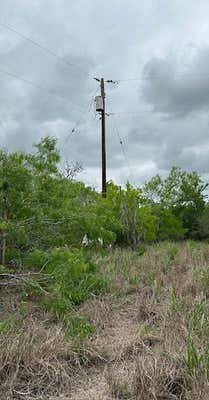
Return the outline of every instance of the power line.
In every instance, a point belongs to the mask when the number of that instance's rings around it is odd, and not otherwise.
[[[23,82],[39,90],[47,92],[47,94],[58,97],[59,98],[66,101],[66,98],[63,96],[39,84],[34,83],[33,81],[23,78],[13,72],[7,71],[0,69],[0,73],[4,74],[10,77],[14,78]],[[92,98],[91,99],[90,103],[87,104],[87,109],[84,110],[80,118],[73,128],[70,132],[69,136],[66,139],[66,143],[72,135],[76,132],[78,126],[80,125],[84,115],[89,112],[91,108],[96,94],[98,90],[98,87],[97,87]]]
[[[29,80],[19,76],[17,74],[4,70],[0,69],[0,71],[1,73],[9,76],[13,78],[17,79],[34,87],[41,90],[46,90],[46,88]]]
[[[0,26],[14,33],[23,39],[29,42],[35,46],[38,47],[45,52],[54,57],[60,61],[71,67],[75,65],[77,65],[76,64],[68,62],[65,58],[62,57],[57,54],[52,50],[47,47],[42,45],[36,41],[29,37],[21,33],[11,26],[7,24],[1,23],[0,22]]]
[[[119,83],[135,81],[146,81],[149,79],[165,79],[165,77],[160,74],[161,75],[155,74],[147,74],[147,75],[140,77],[136,77],[124,79],[117,79],[116,82]],[[174,79],[177,78],[182,78],[189,79],[190,77],[192,78],[193,76],[208,77],[209,79],[209,73],[204,73],[198,72],[200,73],[190,72],[187,73],[185,72],[177,74],[176,74],[172,76]]]
[[[66,101],[67,100],[66,97],[65,97],[58,93],[53,90],[49,89],[48,88],[34,82],[30,80],[24,78],[12,72],[0,69],[0,73],[4,74],[10,77],[14,78],[27,84],[39,90],[47,92],[49,95],[54,96],[61,99]]]
[[[129,170],[129,176],[133,175],[132,174],[131,170],[130,163],[127,156],[123,142],[123,140],[121,136],[120,135],[119,130],[117,125],[117,121],[116,121],[114,113],[112,113],[108,114],[113,116],[113,120],[115,131],[118,137],[121,148],[122,153],[124,157],[126,163]],[[108,104],[111,111],[111,106],[110,101],[108,98]]]
[[[147,109],[147,110],[130,111],[123,111],[107,112],[108,116],[114,116],[114,117],[126,115],[141,115],[145,116],[143,115],[148,114],[150,115],[150,110]],[[158,113],[164,113],[159,111]],[[151,107],[151,105],[148,106]]]
[[[154,115],[156,116],[160,114],[168,115],[171,113],[168,111],[161,110],[155,109],[155,108],[153,104],[149,104],[150,108],[151,107],[153,108],[150,110],[137,111],[133,111],[111,112],[107,112],[108,116],[113,116],[115,117],[123,115],[145,115],[145,113],[149,113],[150,115],[150,112],[154,111]],[[191,105],[192,107],[194,104],[194,102],[189,103],[189,102],[182,105],[178,105],[178,107],[176,107],[176,114],[180,113],[181,110],[183,110],[187,111],[187,107]],[[203,105],[205,106],[205,107],[207,106],[208,108],[208,104]],[[203,108],[203,106],[202,105],[202,110]],[[162,119],[161,121],[163,121]],[[166,119],[165,120],[166,122]]]
[[[123,112],[111,112],[107,114],[110,116],[114,116],[126,114],[137,114],[144,113],[144,111],[125,111]]]
[[[0,21],[0,26],[5,29],[9,31],[14,33],[23,39],[29,42],[35,46],[38,47],[45,52],[54,57],[60,61],[71,67],[74,66],[79,65],[68,61],[63,57],[59,55],[53,50],[45,46],[28,36],[20,32],[15,28],[8,24],[1,22]],[[110,80],[106,80],[107,84],[108,83],[118,84],[124,82],[139,81],[143,81],[151,78],[158,79],[163,79],[165,78],[161,75],[155,74],[148,74],[148,75],[141,77],[133,77],[122,79]],[[205,76],[209,78],[209,74],[207,73],[199,73],[191,72],[185,73],[177,74],[173,77],[183,77],[188,79],[191,76]]]
[[[95,96],[98,91],[98,88],[96,88],[96,90],[92,96],[90,100],[90,102],[88,102],[87,106],[82,113],[81,116],[77,122],[74,126],[73,128],[69,133],[66,139],[66,143],[68,142],[71,137],[72,137],[75,132],[76,134],[77,129],[80,125],[83,119],[84,115],[88,114],[91,110],[91,108],[94,102]]]

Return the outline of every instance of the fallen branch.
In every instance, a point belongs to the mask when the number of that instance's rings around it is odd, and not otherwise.
[[[43,278],[45,280],[54,278],[51,275],[47,274],[42,274],[38,272],[29,272],[27,273],[20,273],[16,274],[6,273],[0,273],[0,278],[3,277],[14,279],[23,279],[29,277],[36,277],[38,276]]]
[[[35,279],[35,282],[39,284],[39,290],[46,294],[49,294],[45,289],[40,286],[40,282],[47,281],[54,278],[50,275],[41,274],[38,272],[30,272],[28,273],[24,273],[14,274],[4,273],[0,274],[0,283],[0,287],[6,287],[10,286],[15,287],[27,285],[33,284],[32,283],[30,279],[34,277],[35,278],[39,277],[37,278],[39,279]],[[6,279],[6,281],[3,280]]]

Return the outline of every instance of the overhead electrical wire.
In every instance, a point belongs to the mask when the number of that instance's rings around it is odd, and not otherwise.
[[[0,73],[4,74],[10,77],[14,78],[27,84],[39,90],[47,92],[47,94],[51,95],[66,101],[67,100],[66,97],[65,97],[51,89],[49,89],[46,87],[32,81],[19,76],[15,73],[8,71],[4,70],[0,68]]]
[[[125,161],[127,165],[129,172],[129,177],[131,177],[132,173],[130,163],[127,156],[124,145],[123,140],[119,132],[118,126],[117,125],[117,121],[116,121],[114,113],[108,113],[108,115],[113,116],[113,120],[115,131],[119,141],[121,148],[122,153]],[[110,110],[112,109],[111,106],[109,98],[108,100],[108,105]],[[134,184],[133,186],[135,186]]]
[[[38,47],[45,52],[54,57],[60,61],[71,67],[75,65],[77,64],[67,61],[64,57],[60,56],[54,52],[55,51],[43,45],[31,38],[21,33],[11,26],[7,24],[0,22],[0,26],[14,33],[23,39],[29,42],[35,46]]]
[[[8,30],[9,31],[14,33],[23,39],[29,42],[33,45],[40,48],[42,50],[52,56],[56,58],[70,67],[77,66],[78,64],[70,62],[63,57],[59,55],[53,50],[35,40],[19,31],[15,28],[9,24],[2,22],[0,22],[0,27],[1,27]],[[143,81],[152,78],[160,79],[164,79],[165,78],[161,75],[155,74],[148,74],[148,75],[140,77],[133,77],[121,79],[112,80],[106,80],[106,82],[111,83],[118,84],[124,82],[139,81]],[[209,78],[209,73],[205,73],[199,72],[201,73],[189,72],[184,72],[180,74],[175,74],[174,78],[183,77],[188,79],[191,76],[205,76]]]
[[[141,77],[136,77],[124,79],[117,79],[116,81],[119,85],[119,83],[135,81],[146,81],[149,79],[157,79],[164,80],[165,78],[164,76],[157,74],[148,74]],[[182,78],[189,79],[190,77],[192,78],[197,76],[198,77],[205,77],[209,78],[209,74],[208,72],[204,73],[200,72],[181,72],[183,73],[174,74],[172,78],[174,79],[178,78]]]
[[[114,116],[126,114],[144,114],[144,111],[125,111],[119,112],[115,111],[117,112],[111,112],[107,114],[111,116],[111,115]]]
[[[91,110],[91,108],[94,102],[96,93],[98,92],[98,88],[96,88],[96,90],[92,96],[91,96],[90,100],[87,104],[87,107],[85,107],[80,117],[72,129],[68,131],[67,136],[64,141],[63,147],[62,145],[61,148],[61,152],[64,148],[64,147],[69,141],[74,134],[78,133],[78,128],[81,124],[83,120],[83,119]]]
[[[69,67],[77,66],[78,64],[70,62],[63,57],[59,55],[53,50],[35,40],[28,36],[20,32],[15,28],[5,23],[0,22],[0,27],[14,33],[24,40],[39,48],[46,53],[55,58]],[[48,95],[56,97],[66,101],[67,98],[56,92],[52,89],[50,89],[32,81],[24,78],[12,72],[4,70],[0,68],[0,73],[1,73],[21,81],[39,90],[47,92]],[[129,161],[124,147],[123,140],[120,135],[116,120],[117,115],[140,114],[140,111],[124,111],[120,112],[112,112],[108,113],[109,116],[113,116],[113,120],[116,134],[117,134],[123,155],[126,162],[128,166],[130,175],[131,175],[131,170]],[[150,73],[141,77],[133,77],[126,79],[108,80],[105,82],[111,83],[118,86],[120,83],[141,81],[142,82],[146,81],[150,79],[156,80],[158,79],[162,80],[165,78],[161,75],[155,74]],[[91,99],[78,121],[70,132],[65,140],[65,145],[69,139],[74,133],[78,131],[78,127],[80,126],[85,115],[91,110],[92,104],[92,99]],[[200,73],[184,72],[180,74],[174,74],[171,79],[185,78],[183,79],[187,80],[193,77],[205,77],[209,78],[209,73]],[[88,74],[86,75],[90,78],[91,76]],[[96,91],[97,93],[98,87]]]

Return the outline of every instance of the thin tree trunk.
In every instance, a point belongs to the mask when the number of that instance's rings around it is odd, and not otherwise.
[[[7,220],[7,196],[6,192],[7,188],[7,184],[5,183],[4,183],[2,188],[3,192],[2,199],[2,214],[3,222],[6,222]],[[2,234],[1,251],[1,263],[4,267],[5,266],[6,258],[6,248],[7,244],[6,237],[6,231],[4,228]]]
[[[5,266],[6,258],[6,231],[4,230],[2,234],[2,246],[1,259],[1,263],[4,267]],[[3,220],[5,221],[7,220],[7,216],[6,209],[4,213]]]

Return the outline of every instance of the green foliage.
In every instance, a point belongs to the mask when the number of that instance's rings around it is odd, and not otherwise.
[[[10,331],[13,325],[13,320],[12,322],[11,318],[7,318],[1,321],[0,322],[0,335],[7,333]]]
[[[175,261],[178,251],[178,247],[173,243],[168,243],[167,249],[167,253],[164,259],[164,265],[163,272],[166,273],[170,271],[173,265],[175,265]]]
[[[177,168],[173,168],[166,179],[156,176],[142,188],[135,188],[128,182],[124,189],[109,181],[107,188],[107,198],[103,199],[99,194],[82,183],[71,179],[71,175],[59,172],[60,155],[56,147],[56,142],[54,138],[47,137],[35,146],[35,152],[30,154],[0,152],[0,218],[0,231],[1,237],[6,237],[6,262],[13,260],[19,265],[27,263],[23,260],[26,254],[35,248],[45,252],[52,248],[68,246],[80,248],[83,238],[86,234],[93,247],[98,246],[98,238],[102,239],[105,247],[110,244],[137,246],[142,243],[168,239],[172,240],[181,239],[185,236],[205,238],[208,234],[207,225],[204,220],[208,211],[204,201],[204,191],[206,187],[196,173],[187,173]],[[33,268],[32,260],[28,260],[28,264]]]
[[[184,361],[189,374],[193,376],[196,376],[202,373],[206,375],[207,380],[209,381],[209,345],[207,344],[204,349],[200,352],[194,342],[194,341],[190,335],[187,340],[187,346],[186,353],[184,357]]]
[[[49,253],[35,249],[27,255],[24,261],[29,265],[33,265],[37,270],[41,270],[43,275],[47,278],[44,282],[44,287],[35,280],[29,278],[25,283],[25,292],[28,296],[33,295],[37,296],[42,307],[53,315],[56,319],[62,322],[66,338],[67,339],[74,336],[78,336],[83,338],[92,334],[94,330],[92,326],[86,319],[75,312],[73,307],[81,303],[93,295],[98,295],[107,290],[107,280],[99,274],[96,267],[89,259],[82,251],[77,249],[71,250],[68,247],[52,249]]]
[[[49,259],[45,271],[52,277],[53,281],[51,285],[53,293],[70,300],[74,304],[79,304],[88,298],[93,294],[97,295],[106,290],[107,286],[106,280],[97,275],[95,266],[93,264],[87,263],[85,261],[82,251],[77,250],[71,251],[67,248],[56,248],[58,249],[53,249],[49,256]]]
[[[66,315],[64,318],[63,323],[65,334],[66,339],[73,338],[71,337],[76,337],[85,338],[92,335],[94,332],[94,327],[88,322],[86,318],[78,314],[72,313],[73,314]]]
[[[206,204],[202,213],[199,217],[197,221],[197,237],[200,239],[208,239],[209,237],[209,204]]]
[[[170,172],[169,176],[164,180],[158,175],[145,185],[144,188],[145,197],[154,205],[159,205],[165,209],[166,209],[176,217],[175,224],[180,224],[181,231],[180,232],[180,238],[185,231],[185,237],[197,237],[198,221],[204,209],[205,204],[204,199],[205,197],[204,192],[208,185],[203,182],[196,172],[189,173],[181,170],[181,168],[173,167]],[[171,228],[172,224],[170,224]]]
[[[36,296],[45,308],[62,321],[70,336],[79,331],[82,336],[91,332],[92,327],[81,317],[74,314],[72,308],[94,295],[98,295],[108,290],[108,281],[91,260],[91,254],[107,250],[109,245],[128,246],[136,249],[135,257],[143,254],[149,243],[164,240],[180,240],[186,237],[205,239],[209,237],[208,223],[209,217],[209,208],[205,201],[204,190],[208,187],[195,172],[189,173],[173,167],[166,179],[156,176],[141,188],[134,187],[128,182],[124,188],[109,182],[107,186],[107,198],[103,198],[96,191],[73,179],[75,170],[62,173],[59,169],[60,158],[55,138],[46,137],[36,144],[34,153],[27,154],[19,152],[9,153],[0,150],[0,249],[6,248],[6,261],[1,253],[0,273],[7,273],[16,269],[40,272],[40,276],[44,276],[43,280],[33,278],[22,280],[24,291],[23,297]],[[196,304],[190,319],[191,332],[207,331],[206,313],[203,309],[204,304]],[[125,261],[119,266],[122,276],[136,286],[140,279],[152,286],[156,281],[155,274],[147,272],[145,277],[134,274],[130,277],[128,265]],[[175,245],[169,245],[164,262],[164,272],[168,272],[173,265],[177,254]],[[209,279],[208,269],[199,272],[198,279],[205,294],[208,295]],[[176,312],[185,307],[182,300],[173,293],[171,299],[171,309]],[[90,242],[87,250],[81,250],[83,238],[86,234]]]
[[[59,314],[64,313],[68,308],[70,304],[79,304],[91,296],[92,294],[97,295],[107,290],[108,283],[106,279],[97,273],[97,268],[90,260],[86,261],[86,257],[82,250],[74,249],[73,251],[66,247],[65,247],[52,249],[50,252],[46,252],[35,249],[25,257],[24,264],[42,271],[49,279],[47,280],[45,289],[41,288],[36,282],[27,280],[27,287],[38,290],[44,292],[49,292],[50,298],[43,301],[44,305]]]
[[[177,296],[177,295],[175,291],[176,290],[172,290],[171,296],[170,299],[170,309],[171,313],[177,314],[175,313],[177,313],[186,311],[187,307],[187,305],[185,299],[181,297]]]
[[[147,249],[145,244],[141,244],[140,246],[139,244],[139,248],[138,246],[136,250],[135,249],[135,254],[138,256],[143,256],[145,253]]]
[[[190,336],[187,340],[187,347],[186,354],[184,358],[185,363],[189,373],[192,375],[197,373],[200,369],[202,364],[202,355],[200,355],[197,348],[194,343],[193,339]]]
[[[49,260],[49,256],[47,252],[43,252],[42,250],[35,248],[29,252],[26,253],[22,259],[22,267],[25,269],[34,270],[44,270]]]
[[[32,278],[28,278],[24,279],[22,277],[23,281],[23,285],[24,289],[23,297],[31,297],[35,296],[36,298],[39,294],[39,296],[43,294],[47,294],[46,290],[42,287],[42,286],[36,279]]]
[[[183,238],[186,232],[186,228],[185,230],[182,225],[182,220],[176,216],[174,214],[172,210],[161,205],[154,205],[153,208],[153,212],[156,217],[156,225],[157,223],[156,233],[158,240],[179,240]]]
[[[178,253],[178,249],[177,245],[173,244],[168,248],[167,252],[169,261],[169,262],[173,262],[175,259]]]
[[[206,269],[199,271],[196,274],[196,278],[200,283],[205,294],[207,297],[209,294],[209,265]]]
[[[204,352],[204,356],[203,360],[204,368],[207,378],[208,382],[209,380],[209,344],[207,344]]]
[[[0,265],[0,275],[3,274],[11,273],[11,270],[10,269],[5,267],[6,266]]]
[[[189,324],[189,329],[191,333],[196,333],[200,337],[206,337],[208,341],[209,333],[209,308],[206,300],[201,300],[203,301],[196,301],[192,310],[190,313]]]
[[[21,327],[23,321],[22,316],[17,313],[17,315],[15,314],[7,314],[4,319],[3,318],[0,322],[0,335],[3,335],[14,332]]]
[[[209,317],[208,302],[206,300],[196,301],[192,310],[189,310],[189,319],[188,324],[189,332],[189,336],[187,340],[187,346],[186,353],[184,359],[187,368],[190,375],[195,375],[199,374],[203,372],[208,380],[209,382],[209,345],[208,341],[209,333]],[[195,338],[201,339],[202,344],[202,348],[200,350],[195,343],[194,337]]]
[[[155,274],[151,271],[148,271],[144,273],[142,277],[142,279],[145,284],[150,286],[154,285],[155,281],[156,283],[156,278]]]
[[[72,309],[72,304],[70,300],[56,293],[57,294],[50,294],[50,296],[45,296],[40,298],[40,304],[46,311],[50,311],[57,321],[58,320],[63,320],[64,316],[68,314]]]

